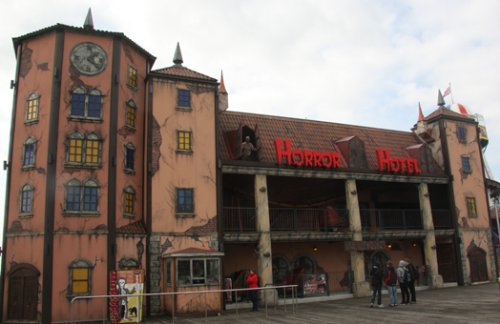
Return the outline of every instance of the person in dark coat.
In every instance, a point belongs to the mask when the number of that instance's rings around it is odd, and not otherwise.
[[[378,264],[374,264],[371,270],[370,271],[372,290],[373,291],[371,300],[370,307],[374,306],[375,299],[377,298],[377,303],[378,307],[383,307],[381,300],[382,299],[381,292],[382,287],[383,275],[382,270]]]
[[[416,303],[416,298],[415,283],[418,279],[419,274],[415,266],[412,264],[411,259],[408,258],[404,260],[408,263],[406,267],[409,273],[408,290],[409,288],[410,296],[410,303]]]
[[[396,270],[400,288],[401,292],[402,301],[401,302],[402,305],[407,305],[409,302],[409,292],[408,288],[409,276],[409,272],[407,268],[406,269],[407,263],[405,260],[401,260],[400,259],[399,266]]]

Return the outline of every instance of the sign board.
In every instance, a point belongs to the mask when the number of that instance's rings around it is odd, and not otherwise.
[[[135,294],[140,294],[144,293],[144,270],[127,270],[123,271],[113,271],[110,276],[111,282],[110,294],[119,296],[115,298],[110,298],[110,309],[111,319],[113,324],[122,323],[139,323],[142,319],[142,296],[132,296]]]

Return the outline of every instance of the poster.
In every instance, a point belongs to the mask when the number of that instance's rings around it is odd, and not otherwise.
[[[119,296],[120,297],[110,299],[110,310],[112,323],[139,323],[142,319],[142,308],[143,296],[134,296],[132,295],[144,293],[144,270],[126,270],[124,271],[117,271],[111,272],[111,289],[110,294]]]

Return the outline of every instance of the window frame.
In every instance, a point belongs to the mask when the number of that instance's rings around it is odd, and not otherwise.
[[[81,181],[73,178],[64,184],[64,215],[99,215],[99,204],[100,186],[96,179],[89,179],[85,181]]]
[[[75,260],[68,265],[68,288],[67,295],[68,301],[77,296],[90,296],[92,292],[92,275],[94,267],[91,263],[85,260]],[[87,287],[86,292],[75,292],[75,282],[85,282]],[[87,274],[86,279],[74,279],[75,275],[75,270],[80,270],[82,269],[87,270]]]
[[[476,198],[471,196],[467,196],[469,197],[466,197],[466,202],[467,214],[469,218],[476,218],[478,217],[477,210],[477,205]]]
[[[177,216],[194,215],[195,211],[194,198],[194,188],[176,188],[175,211]]]
[[[75,87],[70,93],[71,97],[70,102],[70,106],[68,119],[72,120],[85,121],[90,121],[90,122],[103,120],[103,98],[104,96],[100,90],[96,88],[87,91],[84,87]],[[95,111],[98,111],[98,116],[90,114]],[[82,110],[81,114],[75,114],[76,110]],[[75,99],[79,99],[78,101]]]
[[[22,170],[30,169],[34,168],[36,163],[36,143],[37,143],[36,139],[32,137],[29,137],[24,141],[23,146]],[[29,154],[29,156],[27,148],[31,146],[31,150]],[[29,161],[26,160],[29,159]]]
[[[138,69],[129,64],[128,66],[127,81],[127,85],[132,88],[135,89],[137,88],[138,82]]]
[[[193,139],[192,131],[188,130],[177,130],[177,148],[176,152],[178,153],[182,153],[186,154],[192,153],[192,137]]]
[[[132,130],[136,130],[137,110],[137,106],[133,100],[131,99],[130,99],[126,102],[125,107],[125,125],[128,129]]]
[[[464,125],[458,124],[457,125],[457,130],[456,128],[457,134],[456,132],[457,138],[459,143],[466,144],[467,142],[467,129]]]
[[[175,279],[177,286],[181,287],[194,286],[206,286],[221,285],[221,261],[219,257],[205,256],[194,256],[192,257],[183,257],[175,258]],[[202,264],[202,269],[203,273],[196,276],[195,275],[194,263],[198,264]],[[189,264],[188,268],[189,275],[183,272],[186,270],[180,270],[179,263]],[[209,267],[209,263],[213,263],[214,268]],[[167,258],[166,264],[168,264],[170,258]],[[170,271],[168,265],[166,271]],[[179,278],[182,274],[183,278]],[[166,272],[166,279],[168,275]],[[169,284],[167,280],[166,284]]]
[[[20,215],[24,217],[31,216],[33,215],[34,192],[34,187],[30,184],[24,184],[21,189],[19,199],[19,211]]]
[[[472,173],[472,170],[470,161],[470,157],[467,155],[463,155],[461,156],[461,160],[462,172],[465,173]]]
[[[124,170],[126,173],[133,174],[135,173],[135,155],[136,149],[133,143],[129,142],[128,143],[124,145],[124,160],[123,164]]]
[[[40,108],[40,101],[41,95],[35,92],[33,92],[26,98],[25,119],[24,123],[26,124],[30,124],[37,123],[39,120]]]
[[[85,134],[78,132],[74,132],[66,136],[66,144],[65,165],[66,167],[89,168],[100,168],[102,165],[102,146],[103,142],[102,137],[95,133]]]
[[[129,186],[124,189],[124,198],[123,205],[124,203],[123,212],[124,217],[130,218],[135,216],[135,205],[136,193],[133,187]]]
[[[192,100],[191,91],[187,89],[183,89],[179,88],[177,90],[176,105],[177,109],[191,111],[192,109]]]

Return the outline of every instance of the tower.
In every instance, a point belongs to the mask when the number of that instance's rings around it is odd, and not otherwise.
[[[44,323],[78,317],[82,313],[91,313],[97,319],[107,315],[102,313],[104,300],[69,306],[71,299],[77,296],[105,294],[109,291],[109,273],[123,265],[145,267],[145,261],[139,247],[146,235],[143,214],[143,148],[146,111],[144,101],[146,92],[145,79],[155,58],[123,34],[95,30],[90,9],[83,28],[58,24],[13,39],[17,62],[8,173],[3,262],[4,274],[2,285],[3,311],[2,320],[40,320]]]

